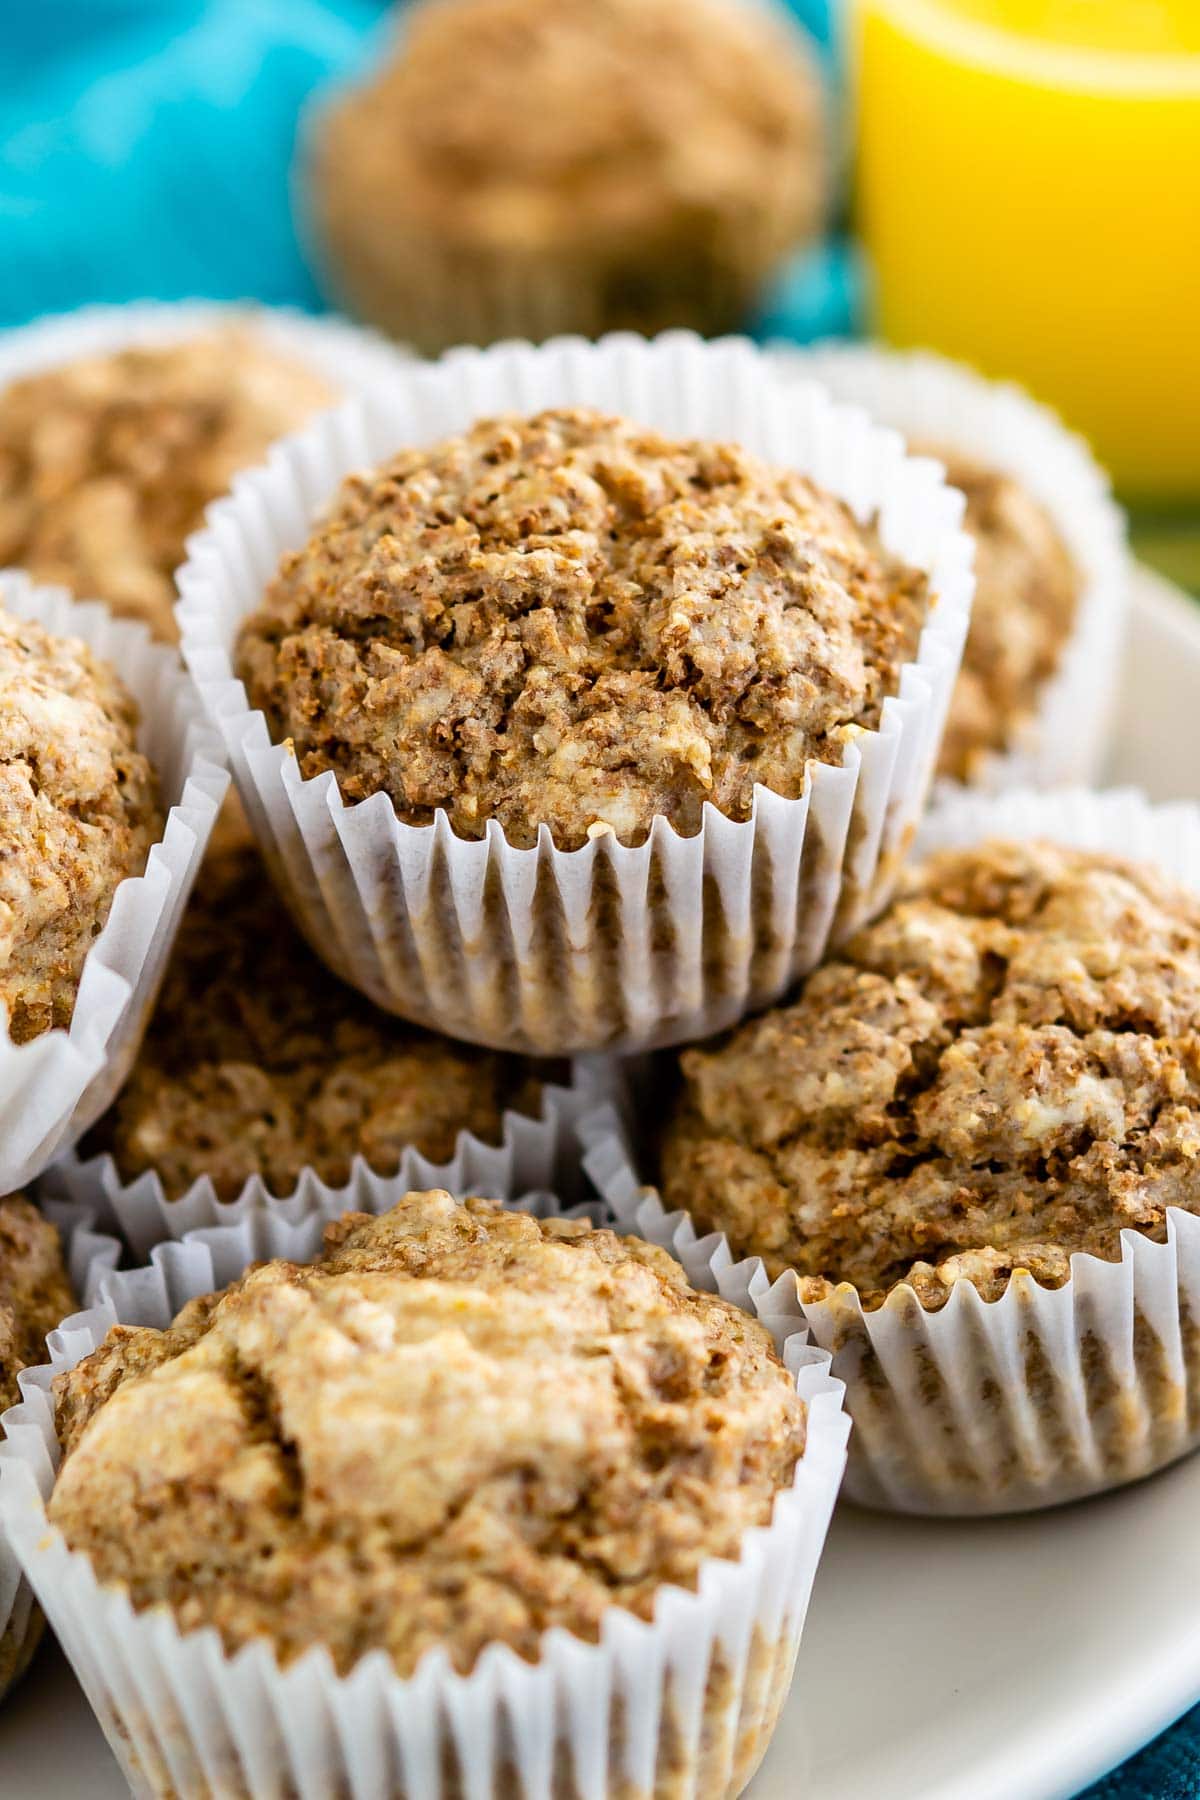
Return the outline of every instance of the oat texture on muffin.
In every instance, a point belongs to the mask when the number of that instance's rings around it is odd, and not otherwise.
[[[491,420],[428,449],[404,450],[378,470],[348,477],[304,547],[285,557],[258,610],[242,624],[235,664],[277,741],[290,740],[306,776],[333,769],[348,801],[387,792],[402,820],[424,825],[444,808],[456,833],[478,838],[495,818],[513,845],[532,845],[543,822],[563,849],[607,828],[626,846],[642,843],[659,814],[685,834],[699,830],[706,800],[735,820],[750,817],[755,783],[795,798],[813,760],[840,764],[847,742],[876,723],[905,663],[914,657],[930,599],[926,576],[897,562],[847,508],[798,473],[772,468],[735,445],[671,439],[586,408]]]
[[[0,1199],[0,1411],[19,1403],[18,1376],[23,1369],[44,1361],[44,1337],[74,1310],[75,1304],[64,1260],[59,1232],[20,1194]]]
[[[302,365],[270,348],[250,330],[230,327],[168,345],[131,347],[30,374],[0,392],[0,564],[20,565],[39,580],[66,586],[80,599],[102,599],[117,613],[144,619],[159,636],[174,641],[174,572],[183,559],[185,538],[202,524],[206,505],[227,490],[235,473],[262,460],[270,443],[336,398],[327,384]]]
[[[411,1195],[380,1219],[351,1214],[328,1228],[324,1252],[311,1266],[276,1261],[256,1266],[220,1294],[192,1300],[167,1330],[115,1326],[97,1351],[56,1381],[59,1432],[66,1452],[49,1515],[105,1582],[122,1584],[137,1609],[166,1602],[182,1629],[215,1624],[229,1651],[265,1635],[284,1663],[322,1643],[341,1672],[370,1650],[382,1647],[403,1676],[435,1645],[466,1671],[490,1642],[536,1658],[542,1632],[557,1625],[593,1642],[614,1603],[648,1618],[663,1583],[694,1587],[705,1558],[737,1555],[747,1528],[766,1523],[804,1448],[805,1408],[764,1327],[728,1303],[694,1291],[665,1251],[573,1221],[544,1221],[438,1192]]]
[[[252,844],[231,828],[225,844],[209,852],[177,941],[159,1001],[131,1076],[111,1109],[85,1141],[88,1153],[111,1152],[123,1181],[156,1171],[168,1199],[179,1199],[198,1178],[209,1176],[219,1199],[232,1201],[255,1175],[276,1195],[290,1192],[307,1166],[329,1185],[344,1186],[359,1153],[377,1173],[393,1173],[410,1145],[437,1162],[452,1158],[460,1131],[498,1144],[506,1107],[535,1114],[542,1100],[539,1070],[533,1063],[463,1046],[382,1013],[327,971],[293,927]]]
[[[770,1271],[797,1270],[804,1296],[818,1300],[836,1283],[850,1282],[870,1308],[906,1281],[929,1309],[941,1306],[960,1277],[997,1299],[1018,1267],[1051,1288],[1067,1281],[1072,1252],[1118,1258],[1123,1228],[1163,1241],[1168,1206],[1200,1214],[1200,902],[1143,866],[1048,844],[997,842],[940,855],[912,875],[892,907],[807,980],[795,1001],[749,1022],[718,1047],[684,1052],[681,1089],[660,1150],[666,1204],[688,1208],[701,1228],[727,1231],[736,1254],[763,1256]]]
[[[430,350],[456,340],[454,311],[477,300],[494,308],[490,335],[635,328],[648,333],[682,323],[713,334],[736,326],[779,260],[819,230],[828,186],[821,78],[802,34],[765,9],[723,0],[500,0],[428,0],[410,9],[393,52],[364,83],[348,90],[318,121],[308,172],[312,209],[332,280],[368,318]],[[465,297],[454,289],[474,274],[477,286]],[[427,302],[444,291],[449,317]]]
[[[1080,573],[1047,508],[1012,476],[936,446],[925,450],[946,464],[948,483],[964,492],[967,503],[964,526],[975,542],[976,588],[962,668],[952,696],[939,765],[941,774],[969,782],[985,756],[1011,750],[1024,724],[1036,713],[1042,688],[1054,677],[1074,624],[1082,587]]]
[[[143,870],[149,851],[163,830],[155,771],[137,747],[138,708],[114,669],[76,639],[51,635],[37,625],[0,612],[0,997],[11,1037],[20,1044],[54,1027],[69,1027],[85,957],[106,921],[119,883]]]

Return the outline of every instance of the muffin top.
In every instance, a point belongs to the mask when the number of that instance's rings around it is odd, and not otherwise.
[[[370,1649],[385,1648],[403,1676],[436,1644],[465,1672],[497,1640],[534,1659],[542,1632],[556,1625],[595,1641],[606,1608],[617,1603],[647,1618],[662,1583],[694,1587],[704,1558],[737,1556],[746,1529],[766,1522],[804,1447],[804,1407],[763,1326],[720,1299],[693,1291],[665,1251],[573,1221],[539,1222],[488,1201],[412,1193],[382,1219],[350,1214],[327,1229],[324,1252],[312,1266],[269,1261],[218,1294],[192,1301],[166,1331],[115,1326],[97,1352],[56,1382],[59,1428],[67,1453],[49,1510],[70,1545],[91,1555],[101,1581],[124,1583],[136,1608],[168,1602],[183,1629],[213,1623],[230,1651],[265,1634],[285,1663],[313,1644],[325,1644],[341,1672]]]
[[[128,348],[31,375],[0,391],[0,564],[22,565],[40,580],[64,585],[80,598],[102,598],[114,611],[144,619],[159,636],[175,641],[173,573],[183,560],[185,538],[202,524],[205,507],[228,488],[235,473],[263,460],[269,443],[336,398],[331,389],[304,366],[272,350],[251,330],[228,327],[168,346]]]
[[[0,1411],[19,1403],[18,1374],[25,1368],[45,1361],[44,1340],[76,1307],[65,1265],[59,1233],[22,1195],[0,1199]]]
[[[930,1309],[941,1305],[960,1276],[993,1300],[1019,1267],[1049,1287],[1064,1283],[1075,1251],[1118,1259],[1123,1227],[1163,1241],[1167,1206],[1200,1211],[1200,902],[1142,866],[1045,844],[995,842],[930,859],[884,914],[807,980],[795,1001],[744,1025],[719,1047],[682,1055],[683,1088],[661,1148],[665,1199],[729,1234],[738,1254],[762,1254],[772,1272],[794,1268],[812,1299],[845,1280],[871,1308],[906,1281]]]
[[[386,791],[402,819],[424,825],[443,807],[460,835],[479,838],[494,817],[514,844],[531,846],[543,821],[561,848],[575,848],[604,827],[629,846],[642,842],[659,813],[685,834],[699,830],[705,800],[735,819],[749,818],[756,781],[786,796],[800,795],[811,759],[839,763],[848,739],[876,723],[904,663],[915,656],[929,597],[925,576],[896,562],[846,508],[798,473],[771,468],[735,445],[674,441],[592,410],[567,410],[489,421],[429,449],[402,451],[380,469],[347,479],[304,547],[284,558],[259,610],[243,623],[236,666],[277,740],[290,739],[306,776],[333,768],[347,800]]]
[[[1079,572],[1049,512],[1020,482],[1000,471],[937,448],[927,451],[946,464],[948,481],[967,496],[964,526],[975,540],[976,590],[961,671],[952,696],[939,765],[940,773],[965,782],[971,779],[985,753],[1010,750],[1021,725],[1036,711],[1040,688],[1056,673],[1064,645],[1072,629],[1082,586]]]
[[[75,638],[51,636],[39,626],[0,612],[0,965],[0,1006],[7,1007],[9,1032],[17,1043],[70,1022],[84,959],[107,918],[117,886],[128,876],[140,873],[163,828],[155,771],[136,747],[137,706],[114,670]]]
[[[765,9],[729,0],[698,0],[685,8],[670,0],[428,0],[413,9],[393,53],[363,86],[351,90],[321,121],[316,146],[318,188],[376,219],[382,233],[397,213],[423,221],[440,237],[520,251],[637,238],[674,218],[696,238],[721,230],[751,233],[769,219],[784,245],[816,228],[825,188],[824,122],[819,77],[802,35]]]
[[[109,1150],[126,1182],[151,1169],[158,1173],[168,1199],[178,1199],[200,1176],[209,1175],[220,1200],[233,1200],[256,1174],[277,1195],[292,1191],[306,1165],[331,1186],[347,1183],[356,1153],[379,1173],[392,1173],[410,1144],[439,1163],[451,1159],[460,1130],[498,1144],[506,1106],[536,1113],[542,1090],[533,1064],[453,1043],[383,1013],[328,972],[294,928],[252,845],[232,834],[207,857],[182,926],[155,1013],[129,1081],[87,1142],[88,1152]]]

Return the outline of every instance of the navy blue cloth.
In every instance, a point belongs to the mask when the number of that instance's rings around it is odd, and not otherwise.
[[[0,0],[0,326],[92,302],[142,298],[253,298],[319,309],[322,299],[297,242],[289,202],[289,176],[299,107],[320,83],[354,70],[368,54],[383,11],[380,0]],[[786,271],[754,327],[762,335],[806,339],[852,331],[859,316],[860,270],[849,239],[837,234]],[[1194,1800],[1200,1792],[1200,1708],[1131,1762],[1090,1790],[1087,1800]],[[794,12],[825,41],[834,0],[788,0]]]

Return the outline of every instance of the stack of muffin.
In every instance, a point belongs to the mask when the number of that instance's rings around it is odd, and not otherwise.
[[[1192,1448],[1200,1428],[1200,900],[1200,817],[1052,784],[1094,777],[1119,640],[1126,565],[1120,521],[1087,452],[1032,402],[935,361],[856,350],[774,353],[685,334],[499,345],[424,364],[338,326],[160,312],[13,341],[0,406],[0,540],[10,561],[181,636],[189,687],[170,647],[25,583],[0,637],[7,853],[0,867],[6,1082],[42,1110],[0,1175],[77,1208],[76,1316],[39,1367],[41,1338],[71,1307],[52,1226],[25,1198],[2,1203],[6,1399],[0,1513],[13,1570],[7,1677],[33,1645],[30,1581],[139,1793],[738,1794],[762,1757],[784,1699],[847,1445],[852,1495],[880,1506],[960,1514],[1045,1505],[1131,1480]],[[310,133],[316,208],[351,297],[412,337],[726,320],[816,216],[815,99],[808,69],[750,9],[431,0],[385,70]],[[213,833],[221,786],[194,771],[201,706],[239,790]],[[602,108],[576,92],[580,40],[630,74]],[[152,930],[117,931],[122,893],[161,887]],[[149,1265],[113,1274],[85,1209]],[[549,101],[512,110],[511,54]],[[579,1209],[585,1166],[604,1203]],[[372,403],[320,410],[365,385]]]

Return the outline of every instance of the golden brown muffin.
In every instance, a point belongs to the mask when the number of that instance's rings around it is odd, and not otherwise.
[[[120,881],[143,871],[150,848],[163,834],[156,773],[135,745],[139,709],[114,670],[77,638],[51,636],[39,626],[0,612],[0,1006],[7,1009],[9,1034],[19,1043],[71,1022],[84,959],[106,921]]]
[[[233,841],[209,853],[180,932],[159,1001],[133,1072],[113,1107],[86,1141],[89,1153],[109,1150],[124,1181],[155,1170],[169,1199],[179,1199],[196,1180],[207,1174],[221,1200],[233,1200],[254,1175],[280,1196],[293,1189],[306,1166],[331,1185],[345,1185],[357,1153],[378,1173],[393,1173],[408,1145],[439,1162],[450,1160],[462,1130],[499,1144],[506,1107],[537,1114],[542,1085],[535,1064],[452,1042],[380,1012],[328,972],[292,926],[251,844]]]
[[[1119,1258],[1122,1228],[1164,1241],[1168,1206],[1200,1213],[1200,902],[1142,866],[1045,844],[995,843],[930,859],[882,916],[807,980],[794,1002],[745,1024],[720,1046],[682,1054],[683,1087],[662,1144],[662,1184],[667,1205],[688,1208],[703,1228],[725,1230],[737,1255],[761,1254],[771,1272],[798,1270],[806,1296],[817,1299],[845,1280],[874,1308],[897,1283],[910,1282],[927,1308],[940,1307],[960,1277],[994,1300],[1020,1267],[1051,1288],[1067,1281],[1072,1252]]]
[[[251,331],[229,327],[168,346],[129,348],[24,377],[0,393],[0,564],[22,565],[39,580],[64,585],[80,598],[101,598],[117,613],[144,619],[161,638],[176,641],[174,572],[183,560],[185,539],[202,524],[206,505],[227,490],[235,473],[262,461],[271,442],[335,399],[333,391],[306,367],[272,350]]]
[[[620,1604],[647,1619],[665,1582],[694,1589],[704,1559],[737,1555],[747,1528],[766,1523],[804,1448],[805,1409],[764,1328],[729,1303],[694,1291],[665,1251],[573,1221],[540,1222],[482,1200],[413,1193],[381,1219],[352,1215],[327,1228],[325,1251],[311,1267],[276,1261],[256,1267],[220,1294],[191,1301],[168,1330],[116,1326],[96,1352],[55,1383],[65,1460],[48,1510],[72,1547],[90,1556],[101,1582],[122,1584],[137,1609],[167,1602],[183,1629],[215,1624],[229,1650],[266,1635],[284,1663],[322,1643],[342,1673],[369,1650],[384,1648],[403,1677],[436,1645],[464,1672],[493,1641],[535,1658],[542,1632],[557,1625],[594,1642],[607,1607]]]
[[[19,1403],[18,1375],[24,1368],[47,1361],[44,1351],[44,1337],[76,1309],[58,1231],[20,1194],[0,1199],[0,1412]]]
[[[1036,712],[1044,684],[1054,676],[1074,624],[1082,586],[1081,577],[1050,514],[1021,483],[1002,472],[936,447],[925,450],[946,464],[948,482],[966,495],[965,528],[975,540],[976,589],[962,667],[952,696],[939,765],[940,773],[962,781],[971,780],[985,754],[1010,751],[1023,724]]]
[[[46,1362],[45,1337],[76,1309],[59,1233],[23,1196],[16,1194],[0,1199],[0,1412],[21,1402],[18,1378],[23,1369]],[[0,1698],[22,1675],[39,1643],[43,1628],[42,1613],[30,1599],[23,1580],[16,1588],[7,1580],[0,1600]],[[11,1552],[6,1551],[6,1579],[11,1571]]]
[[[884,697],[896,691],[901,666],[915,655],[929,599],[925,576],[897,563],[843,505],[794,472],[772,469],[737,446],[671,440],[592,410],[566,410],[486,422],[429,449],[401,452],[380,470],[348,478],[305,547],[285,557],[260,609],[242,625],[236,667],[277,741],[291,739],[305,775],[333,769],[347,800],[388,792],[401,819],[425,824],[443,807],[460,835],[479,838],[494,817],[514,844],[531,845],[543,821],[562,848],[578,847],[601,825],[636,846],[661,814],[686,834],[699,830],[706,800],[734,819],[748,818],[756,781],[787,797],[801,794],[809,761],[840,762],[847,740],[878,722]]]
[[[428,0],[410,12],[392,55],[361,85],[347,92],[319,121],[307,174],[314,223],[332,282],[357,311],[392,334],[432,353],[454,342],[631,328],[649,333],[684,324],[712,336],[741,325],[784,256],[819,233],[827,183],[823,98],[816,64],[801,33],[766,8],[719,0]]]

